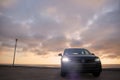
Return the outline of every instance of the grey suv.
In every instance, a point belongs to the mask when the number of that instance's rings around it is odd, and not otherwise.
[[[100,58],[99,60],[99,57],[95,56],[94,54],[89,52],[87,49],[79,48],[67,48],[69,49],[65,49],[63,55],[61,54],[58,55],[61,56],[61,76],[64,76],[62,77],[66,76],[66,74],[71,72],[73,71],[80,72],[91,73],[94,75],[92,76],[98,77],[100,74],[102,70]]]

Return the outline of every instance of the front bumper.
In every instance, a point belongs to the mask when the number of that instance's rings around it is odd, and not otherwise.
[[[83,72],[87,73],[96,72],[101,72],[102,71],[101,64],[101,63],[96,62],[98,63],[95,62],[93,63],[62,63],[61,68],[63,70],[69,72],[67,71],[72,71]]]

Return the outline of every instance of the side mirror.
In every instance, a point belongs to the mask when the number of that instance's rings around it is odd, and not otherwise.
[[[61,52],[59,55],[58,53],[58,56],[62,56]]]
[[[94,55],[96,54],[92,53],[90,54]]]

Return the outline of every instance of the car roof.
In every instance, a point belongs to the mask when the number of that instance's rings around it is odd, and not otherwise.
[[[71,50],[76,49],[79,50],[77,49],[82,50],[87,50],[83,48],[67,48],[64,50]]]

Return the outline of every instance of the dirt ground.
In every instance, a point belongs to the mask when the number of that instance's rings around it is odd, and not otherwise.
[[[103,69],[102,73],[101,73],[100,77],[96,78],[90,74],[79,74],[73,73],[75,74],[70,74],[66,77],[64,78],[60,76],[60,68],[53,68],[37,67],[9,67],[11,66],[7,67],[2,67],[4,66],[0,67],[0,80],[120,80],[120,69]]]

